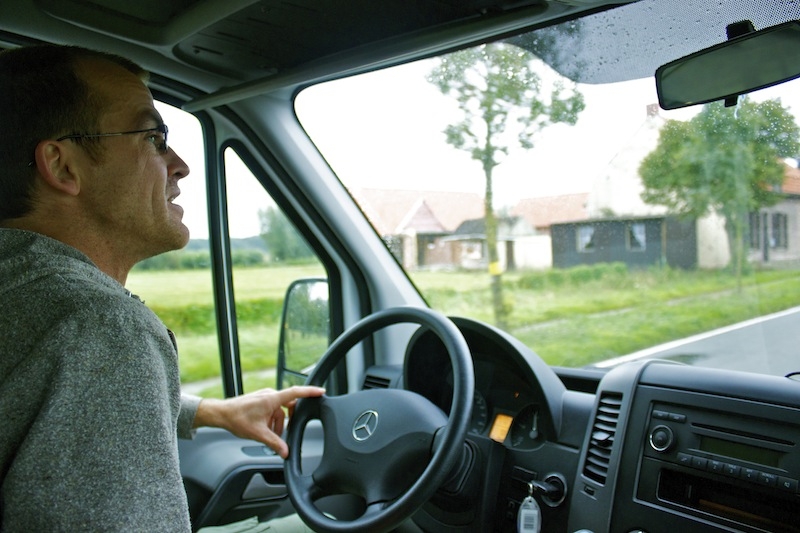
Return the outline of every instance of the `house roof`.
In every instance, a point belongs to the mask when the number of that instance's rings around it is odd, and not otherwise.
[[[524,218],[519,216],[502,216],[497,218],[497,224],[498,238],[502,240],[512,240],[516,237],[525,236],[532,234],[532,228]],[[486,239],[486,228],[485,217],[476,219],[466,220],[460,224],[451,237],[446,240]]]
[[[787,164],[785,167],[784,177],[784,181],[781,188],[781,191],[786,194],[796,195],[800,195],[800,170],[796,167]]]
[[[378,189],[363,188],[350,190],[352,195],[380,235],[395,235],[411,231],[421,234],[434,234],[451,233],[465,220],[483,217],[483,197],[475,193],[389,189]]]
[[[509,211],[511,215],[523,217],[531,226],[539,230],[548,228],[553,224],[587,219],[589,215],[587,205],[589,197],[589,193],[577,193],[564,195],[522,199]]]

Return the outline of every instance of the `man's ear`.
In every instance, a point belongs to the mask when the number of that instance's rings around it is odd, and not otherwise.
[[[80,177],[73,165],[74,153],[63,141],[46,140],[40,142],[36,147],[34,154],[35,165],[46,184],[60,192],[76,197],[80,191]]]

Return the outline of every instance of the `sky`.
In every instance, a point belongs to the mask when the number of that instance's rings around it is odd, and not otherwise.
[[[433,64],[425,61],[306,89],[297,99],[297,109],[301,122],[337,174],[348,187],[467,191],[483,195],[485,181],[481,166],[464,152],[456,150],[445,142],[443,129],[458,118],[456,103],[443,95],[425,79]],[[602,86],[582,84],[579,88],[588,103],[576,126],[552,125],[534,140],[534,150],[514,150],[494,172],[495,208],[510,205],[522,198],[588,192],[593,182],[608,164],[634,137],[645,121],[647,105],[656,102],[654,83],[652,78]],[[204,183],[196,177],[204,175],[199,126],[192,115],[161,105],[160,110],[170,128],[169,143],[192,169],[192,174],[180,183],[182,193],[178,201],[185,209],[184,220],[191,229],[193,238],[207,238]],[[234,181],[227,192],[238,207],[230,213],[231,235],[236,238],[259,234],[258,210],[273,204],[240,161],[231,162]],[[779,95],[796,115],[800,115],[800,82],[795,81],[792,90],[767,90],[753,96],[760,99]],[[686,120],[700,109],[695,107],[671,112],[659,111],[662,117]]]
[[[203,144],[199,122],[194,116],[168,105],[157,103],[157,107],[169,129],[169,145],[189,165],[190,174],[179,182],[181,193],[176,202],[184,208],[184,223],[190,228],[191,239],[204,239],[208,237],[208,229],[205,184],[205,166],[202,148]],[[246,238],[260,234],[259,210],[275,204],[233,150],[226,153],[226,161],[229,176],[228,193],[232,204],[241,207],[229,211],[229,227],[232,238]]]

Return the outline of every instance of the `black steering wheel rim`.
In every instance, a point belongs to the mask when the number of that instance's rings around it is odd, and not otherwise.
[[[318,489],[313,478],[314,474],[304,475],[301,470],[301,445],[304,428],[309,421],[319,418],[319,402],[332,403],[334,399],[300,399],[287,429],[289,454],[284,467],[289,496],[297,512],[316,532],[370,532],[391,530],[408,518],[441,486],[463,452],[463,444],[469,424],[474,391],[474,372],[469,348],[459,329],[445,316],[426,308],[414,307],[396,307],[377,312],[364,318],[337,338],[325,353],[307,381],[309,385],[323,385],[328,376],[350,349],[376,331],[393,324],[412,323],[428,328],[442,341],[451,360],[454,392],[449,417],[443,427],[436,433],[431,458],[419,476],[404,493],[392,501],[372,508],[354,520],[334,520],[322,513],[314,504]],[[404,402],[394,402],[392,409],[405,409]],[[372,399],[381,391],[367,391]],[[326,448],[324,454],[328,453],[328,438],[326,434]],[[388,395],[392,389],[385,389]]]

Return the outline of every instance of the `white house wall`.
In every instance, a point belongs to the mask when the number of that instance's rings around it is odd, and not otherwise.
[[[514,242],[514,257],[517,268],[522,269],[544,269],[551,268],[553,263],[551,237],[548,235],[534,235],[517,238]]]
[[[710,269],[721,268],[727,266],[730,261],[730,250],[727,233],[725,229],[725,225],[724,218],[716,214],[712,214],[697,220],[697,235],[698,267]]]
[[[418,256],[417,235],[414,230],[407,230],[401,235],[402,249],[402,258],[403,256],[402,265],[405,270],[412,270],[418,268]]]

